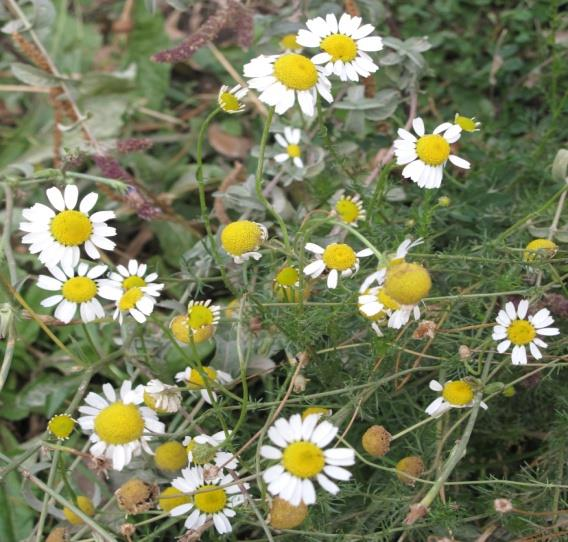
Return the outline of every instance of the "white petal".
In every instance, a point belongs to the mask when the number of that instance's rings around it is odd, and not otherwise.
[[[74,209],[76,204],[78,200],[78,189],[76,185],[66,185],[64,192],[64,199],[67,209]]]
[[[450,162],[456,166],[461,168],[464,169],[470,169],[470,163],[464,159],[452,154],[450,154],[449,159]]]
[[[377,36],[371,36],[373,37],[368,37],[361,39],[357,42],[357,46],[359,50],[366,51],[380,51],[383,47],[382,39]]]
[[[424,136],[425,132],[424,122],[423,121],[420,117],[417,117],[413,120],[412,125],[414,130],[417,135],[421,137]]]
[[[94,192],[91,192],[84,197],[81,201],[79,206],[79,210],[84,213],[87,214],[92,210],[96,203],[98,199],[98,194]]]
[[[65,208],[65,204],[63,196],[58,188],[53,187],[46,190],[46,194],[50,202],[55,209],[62,212]]]

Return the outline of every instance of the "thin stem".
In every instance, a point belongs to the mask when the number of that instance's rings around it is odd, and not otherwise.
[[[0,263],[5,257],[7,264],[11,283],[14,287],[17,281],[17,270],[10,240],[12,226],[13,208],[13,195],[11,187],[7,183],[3,183],[3,187],[5,195],[5,217],[0,248]]]

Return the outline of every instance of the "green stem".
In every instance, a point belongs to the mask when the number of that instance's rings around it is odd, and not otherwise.
[[[50,498],[49,492],[45,492],[43,499],[41,511],[39,519],[37,526],[36,538],[36,542],[41,542],[43,535],[43,529],[45,522],[47,514],[48,505]],[[57,470],[59,463],[60,450],[55,450],[53,455],[52,462],[48,476],[47,485],[48,488],[51,489],[54,483]]]

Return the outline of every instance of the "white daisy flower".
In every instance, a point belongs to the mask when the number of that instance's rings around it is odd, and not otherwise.
[[[242,100],[248,94],[248,89],[238,84],[229,90],[229,86],[223,85],[221,88],[218,95],[218,106],[225,112],[231,114],[239,113],[245,110],[245,105]]]
[[[182,476],[173,479],[172,486],[183,493],[192,495],[192,502],[175,507],[170,512],[171,516],[180,516],[191,512],[184,523],[186,529],[193,530],[198,529],[205,524],[207,520],[212,519],[218,534],[225,534],[233,531],[229,519],[236,515],[234,508],[244,502],[244,497],[240,488],[248,489],[249,484],[245,483],[237,484],[231,475],[205,480],[203,468],[199,467],[186,468],[181,471]]]
[[[235,263],[240,264],[250,259],[259,260],[262,255],[258,251],[260,247],[268,238],[268,229],[262,224],[246,220],[239,220],[226,225],[222,230],[220,238],[222,247],[233,259]]]
[[[184,371],[178,372],[175,376],[175,381],[185,383],[188,389],[193,390],[199,390],[204,401],[210,404],[218,398],[214,391],[208,392],[205,380],[198,370],[187,367]],[[224,385],[231,383],[232,379],[231,375],[223,371],[214,369],[211,367],[203,367],[203,371],[207,378],[207,383],[211,391],[217,383]]]
[[[166,384],[157,379],[152,379],[144,386],[143,393],[144,403],[154,410],[159,413],[176,413],[181,407],[182,398],[180,389],[176,386]]]
[[[146,276],[147,264],[138,264],[137,260],[131,259],[128,263],[128,267],[121,265],[116,266],[118,273],[113,272],[103,282],[112,289],[114,295],[113,299],[116,303],[116,308],[112,317],[122,324],[125,313],[129,313],[138,323],[144,323],[146,319],[153,311],[154,307],[164,285],[154,282],[158,277],[157,273],[151,273]]]
[[[86,323],[105,316],[104,310],[97,296],[106,299],[112,299],[114,294],[113,289],[106,286],[102,279],[98,279],[108,268],[104,265],[96,265],[91,268],[85,263],[80,263],[77,268],[52,266],[47,268],[52,276],[44,275],[39,275],[37,284],[39,288],[57,293],[45,299],[40,303],[44,307],[50,307],[57,305],[54,314],[55,318],[67,324],[74,318],[78,307],[82,321]]]
[[[329,104],[334,100],[331,94],[331,84],[321,69],[305,56],[295,53],[285,53],[278,55],[266,56],[262,55],[253,59],[243,67],[245,77],[250,78],[249,87],[260,91],[259,99],[270,106],[274,106],[277,114],[283,114],[292,107],[297,100],[303,113],[310,117],[314,116],[316,100],[318,92]]]
[[[113,250],[116,244],[107,238],[116,235],[116,229],[108,226],[105,222],[116,217],[114,211],[101,211],[88,215],[97,202],[98,194],[94,192],[87,194],[79,204],[79,209],[75,210],[78,200],[78,188],[74,185],[66,185],[63,195],[57,187],[48,188],[46,194],[55,211],[46,205],[39,203],[22,211],[22,216],[30,222],[21,222],[19,228],[27,234],[22,237],[22,243],[30,245],[29,249],[32,254],[39,253],[39,259],[44,265],[51,267],[60,263],[68,268],[79,264],[81,245],[86,253],[92,260],[100,258],[99,248],[105,250]]]
[[[268,485],[267,490],[273,495],[282,498],[296,507],[302,502],[308,505],[316,503],[316,495],[313,481],[314,479],[327,491],[334,495],[339,492],[339,488],[330,478],[345,481],[351,479],[351,472],[341,467],[353,465],[355,461],[354,451],[349,448],[326,448],[336,436],[339,429],[326,420],[320,422],[320,417],[314,414],[307,416],[303,421],[300,414],[294,414],[287,420],[283,418],[278,419],[268,431],[268,437],[278,448],[268,445],[262,446],[260,452],[263,457],[272,460],[279,460],[278,464],[267,469],[263,474],[263,479]]]
[[[441,392],[441,396],[434,400],[424,411],[434,418],[440,416],[452,408],[467,408],[473,406],[475,391],[471,384],[465,380],[449,381],[443,385],[435,380],[430,380],[429,387],[432,391]],[[488,407],[486,403],[482,401],[479,405],[486,410]]]
[[[91,392],[85,397],[85,405],[79,407],[79,412],[85,415],[77,420],[84,432],[92,433],[89,440],[94,443],[90,448],[90,452],[93,456],[106,458],[112,461],[113,469],[120,471],[129,464],[133,456],[140,455],[142,449],[153,456],[153,452],[147,442],[155,436],[163,434],[165,429],[164,424],[158,420],[157,414],[151,409],[140,405],[143,401],[143,386],[139,385],[133,390],[131,381],[123,381],[118,396],[111,384],[107,383],[102,386],[104,396]]]
[[[324,64],[325,75],[335,74],[343,81],[350,80],[356,82],[362,77],[367,77],[379,69],[367,53],[379,51],[383,48],[383,43],[381,38],[377,36],[368,36],[376,29],[370,24],[361,25],[362,19],[358,17],[353,17],[345,12],[337,22],[335,14],[328,14],[325,19],[319,17],[306,21],[307,30],[303,29],[298,31],[297,43],[306,47],[319,47],[322,51],[311,59],[317,65]]]
[[[200,434],[193,438],[189,436],[184,437],[183,444],[187,449],[189,463],[193,463],[197,465],[215,465],[218,469],[223,468],[231,470],[237,469],[239,463],[237,458],[230,453],[218,450],[226,440],[227,436],[223,430],[210,436],[205,434]]]
[[[538,336],[554,336],[560,333],[558,328],[548,327],[555,322],[547,308],[540,309],[536,314],[527,316],[530,301],[523,299],[519,303],[516,309],[512,302],[507,302],[504,310],[500,310],[496,320],[497,324],[494,328],[492,338],[499,343],[496,350],[500,353],[504,353],[513,345],[511,357],[513,365],[527,365],[527,345],[534,359],[541,359],[542,355],[539,348],[547,348],[547,344]]]
[[[193,330],[198,330],[204,326],[217,326],[219,322],[220,318],[221,307],[217,305],[212,305],[212,300],[210,299],[203,301],[195,301],[193,300],[189,302],[187,311],[189,327]]]
[[[459,140],[463,129],[459,125],[446,122],[438,126],[432,134],[425,135],[424,122],[418,117],[413,120],[413,128],[418,138],[403,128],[397,129],[400,139],[394,140],[394,152],[396,156],[398,165],[405,165],[402,174],[404,178],[409,178],[420,187],[429,189],[440,187],[445,165],[448,160],[458,167],[465,169],[471,168],[469,162],[451,153],[451,144]]]
[[[315,254],[316,259],[303,269],[304,274],[317,279],[323,272],[328,272],[327,283],[328,288],[333,289],[337,287],[339,276],[346,277],[350,277],[359,270],[359,258],[371,256],[373,253],[371,249],[367,248],[356,253],[349,245],[342,243],[334,243],[330,244],[325,248],[313,243],[306,243],[305,249]]]
[[[284,130],[284,137],[280,134],[275,134],[275,138],[279,145],[285,148],[287,152],[278,154],[274,157],[277,162],[281,163],[291,159],[296,167],[303,168],[304,164],[301,157],[301,148],[299,144],[301,136],[301,131],[295,128],[285,127]]]
[[[358,226],[357,222],[366,220],[366,211],[364,210],[360,195],[356,194],[352,196],[345,196],[344,191],[340,190],[332,199],[333,209],[331,215],[339,217],[341,221],[354,227]]]

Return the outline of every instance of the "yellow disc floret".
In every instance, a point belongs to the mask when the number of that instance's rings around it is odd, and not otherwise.
[[[69,534],[67,528],[63,527],[58,527],[53,529],[50,533],[45,540],[45,542],[69,542]]]
[[[136,287],[140,288],[146,286],[145,280],[141,277],[134,275],[125,278],[122,282],[122,288],[126,291],[132,288]]]
[[[419,158],[426,164],[432,166],[439,166],[446,162],[450,154],[450,146],[447,140],[439,134],[429,134],[419,138],[416,145],[416,152]]]
[[[298,43],[296,38],[297,38],[296,34],[288,34],[284,36],[280,39],[280,44],[283,49],[292,50],[300,50],[302,47]]]
[[[122,296],[118,302],[118,307],[120,311],[126,311],[130,310],[135,307],[137,302],[141,300],[144,295],[142,291],[139,287],[133,287],[126,291]]]
[[[308,58],[296,53],[291,53],[283,55],[276,60],[274,64],[274,75],[283,85],[289,89],[301,91],[312,89],[316,84],[318,79],[318,73],[315,64]]]
[[[52,220],[50,226],[50,230],[54,238],[61,244],[67,246],[77,246],[82,244],[90,238],[93,231],[93,226],[89,218],[83,212],[72,210],[66,210],[57,214]]]
[[[357,46],[355,41],[351,37],[340,34],[333,34],[323,39],[319,46],[331,56],[331,61],[335,62],[339,60],[345,62],[350,62],[356,58],[357,54]]]
[[[395,467],[398,479],[403,483],[409,485],[414,485],[415,482],[414,478],[420,478],[420,477],[424,471],[424,464],[420,456],[409,456],[400,460]]]
[[[307,441],[299,441],[288,445],[283,452],[282,462],[285,469],[292,474],[300,478],[310,478],[315,476],[321,472],[325,465],[325,459],[322,450],[317,446],[311,442]]]
[[[189,318],[185,315],[178,315],[171,320],[170,327],[172,333],[177,340],[185,344],[190,344],[192,338],[194,343],[198,344],[211,338],[215,331],[215,326],[209,325],[202,326],[198,329],[191,329],[189,323]]]
[[[385,293],[399,303],[403,305],[414,305],[429,294],[431,286],[431,279],[429,273],[422,265],[414,263],[401,263],[391,267],[387,271],[384,286]]]
[[[331,410],[327,408],[321,407],[309,407],[305,409],[304,410],[301,415],[302,419],[306,419],[308,416],[313,415],[317,415],[320,417],[327,416],[331,415]]]
[[[156,448],[154,458],[156,467],[165,471],[176,471],[185,467],[188,462],[187,452],[185,447],[180,443],[176,441],[171,441],[162,444]]]
[[[175,487],[169,487],[160,492],[159,503],[159,507],[164,511],[168,512],[177,507],[191,502],[191,497],[186,495]]]
[[[138,407],[132,404],[125,404],[121,402],[115,402],[104,409],[95,417],[94,430],[101,440],[108,444],[117,445],[125,444],[137,440],[143,435],[144,429],[144,420]]]
[[[547,239],[536,239],[528,243],[523,254],[523,260],[526,262],[531,262],[540,259],[545,259],[554,257],[559,247],[552,241]]]
[[[132,478],[123,483],[115,492],[119,508],[129,513],[134,514],[146,511],[152,508],[158,489],[156,485],[149,484],[137,478]]]
[[[87,516],[92,517],[95,512],[95,508],[92,502],[88,497],[84,496],[78,496],[75,503],[78,508]],[[70,509],[64,506],[63,513],[66,519],[73,525],[80,525],[84,523],[83,519],[81,518]]]
[[[97,285],[94,280],[83,276],[79,276],[68,279],[62,286],[62,296],[68,301],[75,303],[82,303],[90,300],[95,297],[97,290]]]
[[[284,286],[292,286],[298,283],[300,277],[298,270],[292,267],[283,267],[278,273],[275,278],[275,280],[279,285]]]
[[[360,213],[359,207],[352,199],[343,197],[335,204],[335,209],[339,217],[345,222],[349,224],[350,223],[356,222],[359,217]]]
[[[456,114],[454,119],[454,123],[460,126],[464,132],[473,132],[478,131],[478,127],[480,126],[480,122],[476,122],[475,118],[466,117]]]
[[[445,384],[442,391],[442,395],[445,400],[452,405],[457,406],[464,406],[470,404],[474,396],[474,391],[471,385],[467,382],[463,380],[459,380],[457,381],[450,381]]]
[[[229,92],[223,92],[219,97],[219,104],[222,110],[226,112],[235,112],[239,110],[241,104],[239,102],[238,98],[234,95]]]
[[[275,529],[292,529],[298,526],[304,521],[308,514],[308,508],[306,504],[302,502],[297,506],[294,506],[287,501],[279,497],[273,499],[270,511],[270,524]]]
[[[350,269],[355,266],[357,259],[356,253],[354,251],[349,245],[341,243],[332,243],[326,247],[322,256],[323,261],[328,268],[343,271]]]
[[[210,514],[214,514],[220,512],[225,506],[227,502],[227,495],[224,489],[217,488],[219,487],[210,483],[199,487],[199,493],[194,494],[194,503],[196,508],[205,513]]]
[[[73,430],[75,425],[75,421],[71,416],[64,414],[54,416],[49,420],[47,428],[50,433],[60,440],[64,440],[68,438]]]
[[[191,372],[190,379],[187,383],[187,387],[191,389],[202,389],[206,387],[205,382],[203,377],[196,369],[192,369]],[[202,370],[205,374],[209,381],[208,383],[210,387],[216,379],[217,375],[216,370],[210,367],[203,367]]]
[[[367,453],[374,457],[382,457],[389,451],[392,438],[392,436],[383,426],[373,425],[367,429],[367,431],[363,434],[361,442],[364,449]]]
[[[259,247],[263,240],[263,232],[261,228],[257,223],[251,221],[243,220],[226,225],[221,234],[221,243],[226,252],[233,256],[240,256],[246,253],[254,251]]]
[[[400,308],[400,304],[390,296],[386,292],[384,288],[381,288],[377,295],[379,302],[383,304],[387,308],[391,310],[397,310]]]
[[[536,329],[528,320],[516,320],[511,323],[507,329],[507,336],[512,343],[517,346],[529,344],[536,336]]]
[[[290,158],[296,158],[301,156],[301,149],[299,145],[297,144],[289,144],[287,147],[287,152]]]
[[[188,316],[189,326],[194,330],[201,328],[203,326],[212,325],[214,321],[214,314],[210,308],[200,304],[195,304],[190,307],[188,311]]]

